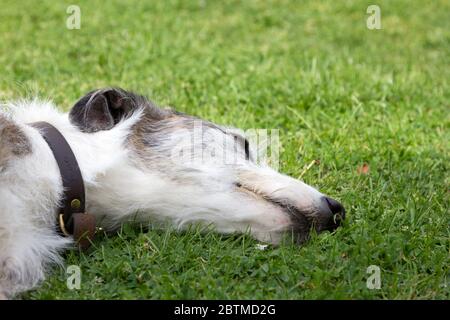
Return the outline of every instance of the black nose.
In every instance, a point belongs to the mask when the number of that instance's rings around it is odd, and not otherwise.
[[[320,205],[318,214],[316,217],[316,229],[319,231],[327,230],[332,231],[336,230],[342,223],[345,218],[345,211],[344,206],[337,201],[328,197],[321,197],[320,200]]]
[[[331,211],[333,215],[339,215],[341,219],[344,219],[345,217],[345,210],[342,204],[337,201],[333,199],[328,197],[324,197],[325,202],[327,203],[328,207]]]
[[[334,230],[341,225],[342,222],[345,218],[345,210],[342,204],[335,200],[331,198],[327,197],[322,197],[321,200],[322,203],[321,208],[322,216],[320,220],[324,223],[320,226],[320,229],[330,230]]]

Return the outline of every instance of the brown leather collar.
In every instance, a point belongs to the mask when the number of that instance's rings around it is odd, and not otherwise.
[[[87,249],[90,245],[95,233],[95,216],[85,213],[85,190],[82,175],[75,156],[70,146],[62,134],[53,126],[46,122],[35,122],[30,125],[38,129],[50,148],[58,165],[61,175],[64,192],[64,197],[58,210],[58,223],[61,233],[67,236],[73,236],[75,240],[81,249]]]

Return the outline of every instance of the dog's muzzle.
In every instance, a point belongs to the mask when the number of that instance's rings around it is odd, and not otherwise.
[[[58,208],[58,217],[57,222],[60,233],[66,236],[72,236],[80,248],[84,250],[90,246],[95,234],[95,217],[85,212],[85,190],[82,175],[76,158],[70,146],[62,134],[53,126],[46,122],[34,122],[29,125],[39,130],[42,136],[51,149],[60,171],[64,192],[64,198],[62,199],[60,208]]]

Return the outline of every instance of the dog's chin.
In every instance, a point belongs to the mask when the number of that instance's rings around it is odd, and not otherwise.
[[[314,208],[306,210],[302,210],[291,205],[274,200],[265,198],[266,200],[282,209],[290,218],[292,223],[290,229],[285,233],[288,235],[287,239],[292,239],[297,244],[302,245],[310,239],[311,232],[314,232],[318,234],[326,231],[333,232],[341,226],[343,222],[345,214],[333,214],[332,211],[327,208]]]

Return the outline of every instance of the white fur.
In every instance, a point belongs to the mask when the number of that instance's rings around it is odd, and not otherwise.
[[[14,160],[5,172],[0,173],[0,291],[9,296],[34,287],[43,280],[49,263],[60,262],[59,252],[71,244],[71,239],[59,236],[55,231],[56,212],[62,192],[60,173],[51,151],[37,130],[26,124],[31,122],[46,121],[52,124],[63,134],[76,155],[86,185],[87,211],[95,215],[100,225],[107,229],[114,229],[126,220],[135,220],[146,223],[153,222],[170,222],[174,227],[182,228],[193,223],[211,224],[220,232],[229,233],[250,231],[257,239],[274,243],[279,241],[283,232],[291,227],[291,221],[285,210],[272,202],[266,201],[266,197],[283,201],[288,198],[296,207],[313,213],[322,194],[315,189],[266,167],[244,162],[231,166],[207,161],[200,163],[173,163],[174,178],[140,164],[127,147],[126,140],[132,127],[141,118],[141,113],[137,112],[110,130],[93,133],[82,133],[71,124],[66,113],[59,112],[50,102],[29,101],[6,105],[6,111],[14,122],[24,131],[31,143],[33,151],[30,155]],[[236,189],[236,182],[243,186]]]

